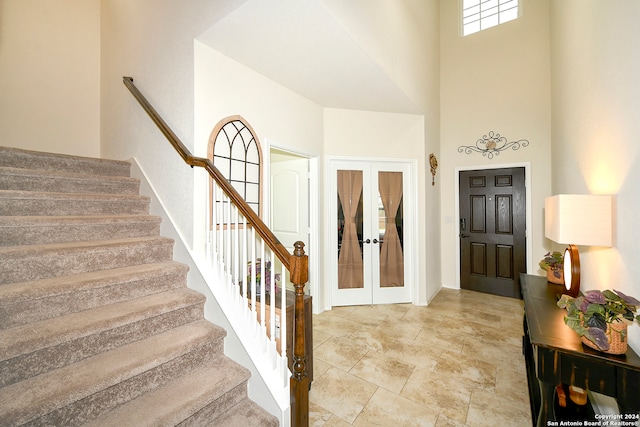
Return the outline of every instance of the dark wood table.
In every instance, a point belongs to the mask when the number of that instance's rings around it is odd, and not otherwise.
[[[578,335],[564,323],[565,310],[557,307],[556,303],[563,287],[547,282],[546,277],[521,274],[520,280],[525,309],[523,347],[526,361],[533,425],[541,426],[558,425],[552,422],[558,419],[554,407],[556,385],[562,384],[575,386],[614,397],[617,401],[623,421],[637,421],[640,413],[640,358],[630,347],[624,355],[616,356],[597,351],[583,345]]]

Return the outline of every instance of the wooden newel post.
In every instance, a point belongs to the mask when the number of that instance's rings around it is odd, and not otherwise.
[[[294,251],[290,258],[290,275],[291,281],[295,288],[295,293],[293,351],[293,371],[290,379],[291,397],[291,423],[293,427],[308,427],[309,423],[309,378],[307,373],[305,336],[304,287],[308,279],[308,257],[304,251],[304,243],[298,240],[294,245]]]

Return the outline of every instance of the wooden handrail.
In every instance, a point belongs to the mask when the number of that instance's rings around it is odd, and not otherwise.
[[[129,90],[172,145],[185,162],[192,167],[200,167],[204,168],[220,187],[247,220],[255,229],[258,234],[273,251],[288,271],[290,268],[290,259],[291,255],[267,226],[242,197],[214,165],[210,159],[193,156],[191,153],[135,85],[132,77],[123,77],[123,83]]]
[[[293,254],[289,253],[272,232],[214,165],[211,160],[193,156],[182,142],[134,84],[132,77],[123,77],[123,82],[143,108],[187,164],[193,167],[203,167],[222,189],[241,213],[253,227],[261,238],[274,253],[290,273],[290,279],[294,286],[295,290],[294,325],[293,330],[293,372],[290,379],[291,403],[291,422],[293,427],[308,427],[309,409],[309,377],[307,372],[305,338],[306,328],[304,310],[304,287],[308,279],[308,257],[304,251],[304,243],[299,241],[294,244],[295,249]]]

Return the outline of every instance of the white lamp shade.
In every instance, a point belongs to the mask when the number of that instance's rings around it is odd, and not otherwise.
[[[545,198],[545,236],[558,243],[591,246],[599,246],[610,247],[612,243],[612,197],[608,195],[557,195]]]

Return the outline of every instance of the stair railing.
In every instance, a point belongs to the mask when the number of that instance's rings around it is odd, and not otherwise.
[[[226,275],[234,284],[235,296],[242,295],[242,308],[248,310],[253,319],[258,319],[257,326],[268,339],[272,352],[278,351],[286,363],[287,358],[286,297],[287,292],[284,288],[280,290],[280,301],[276,301],[278,290],[275,285],[277,276],[273,257],[280,261],[283,273],[287,270],[294,289],[294,314],[292,335],[293,351],[290,364],[291,374],[286,369],[286,374],[289,378],[291,417],[291,426],[308,426],[309,403],[308,399],[309,377],[307,372],[305,338],[304,287],[308,279],[308,258],[304,251],[304,242],[295,242],[293,255],[282,245],[273,233],[209,159],[193,156],[135,85],[132,77],[123,77],[124,84],[186,163],[192,167],[202,167],[209,175],[213,185],[210,194],[213,208],[209,210],[207,221],[210,227],[208,239],[208,252],[212,253]],[[275,310],[270,310],[268,320],[265,313],[265,305],[282,307],[280,316],[276,317]],[[262,297],[268,304],[259,304]],[[256,302],[260,307],[258,314]],[[281,337],[281,344],[276,342]]]

